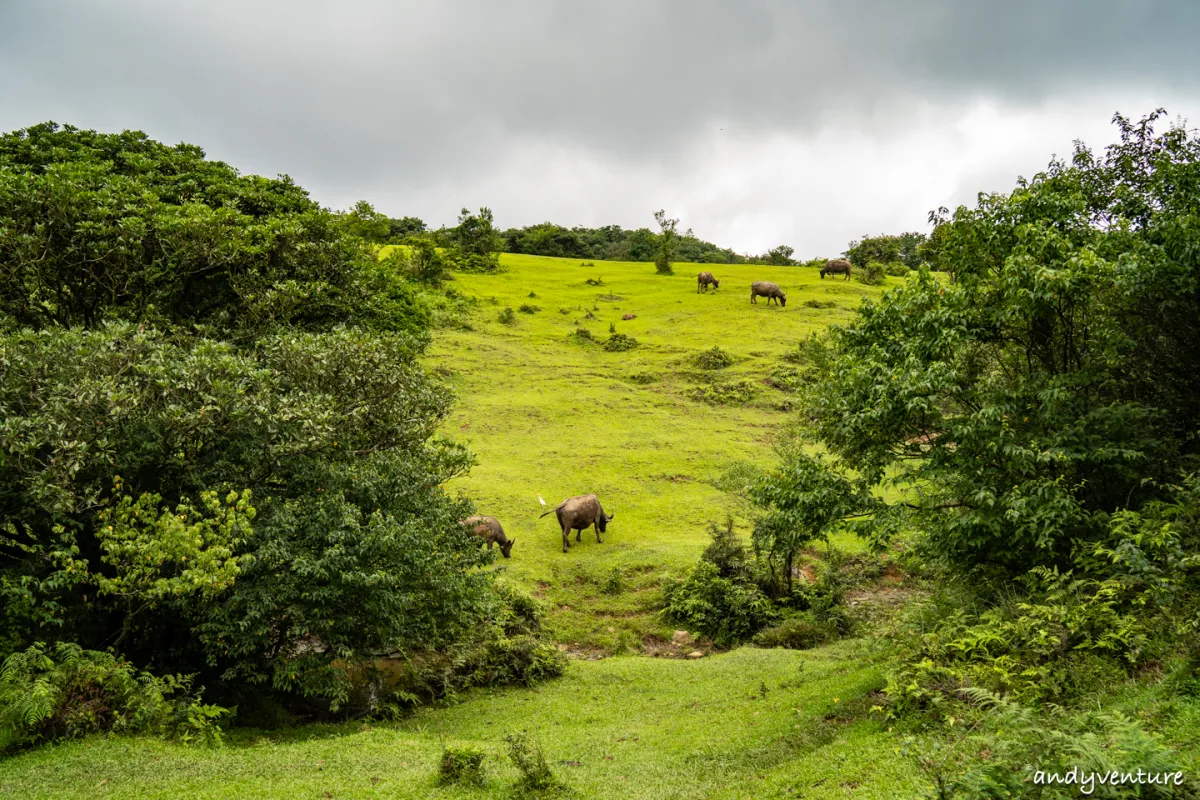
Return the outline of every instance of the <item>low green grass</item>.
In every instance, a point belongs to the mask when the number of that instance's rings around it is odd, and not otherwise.
[[[500,567],[548,603],[548,633],[576,655],[564,676],[533,689],[473,690],[452,707],[423,709],[401,722],[306,726],[275,732],[232,730],[225,748],[211,750],[143,738],[98,737],[38,749],[0,762],[0,796],[18,798],[322,798],[513,797],[517,771],[506,758],[505,734],[528,729],[573,797],[592,798],[911,797],[923,783],[912,760],[899,754],[899,738],[869,712],[884,679],[864,642],[846,641],[805,652],[745,648],[698,659],[594,656],[642,652],[687,653],[664,645],[672,630],[658,616],[660,579],[691,566],[708,541],[707,525],[732,513],[746,533],[746,510],[737,497],[717,487],[727,469],[771,466],[789,395],[765,383],[783,353],[806,335],[850,318],[861,301],[883,289],[826,279],[810,268],[676,264],[677,277],[657,276],[651,264],[599,262],[586,268],[574,260],[505,255],[500,275],[456,275],[452,287],[478,301],[468,329],[441,329],[428,361],[459,391],[459,404],[442,432],[469,445],[480,460],[470,474],[447,487],[473,497],[481,513],[497,515],[517,546]],[[601,545],[590,531],[564,555],[554,517],[540,518],[539,493],[551,507],[566,497],[595,491],[614,518]],[[446,746],[483,749],[488,777],[482,788],[437,785],[437,768]],[[777,281],[788,294],[786,308],[749,303],[749,284],[761,279]],[[704,369],[696,357],[717,345],[734,359],[723,369]],[[637,339],[637,347],[618,353],[602,349],[611,329]],[[697,295],[695,273],[714,271],[723,288]],[[496,321],[501,309],[537,306],[510,325]],[[753,388],[745,403],[721,386]],[[736,397],[725,405],[701,399],[707,386],[718,398]],[[573,335],[580,327],[592,332],[592,342]]]
[[[494,275],[455,275],[454,289],[481,302],[470,330],[441,331],[429,359],[449,375],[461,399],[444,433],[468,444],[480,459],[471,474],[448,487],[473,497],[481,513],[495,515],[517,542],[504,568],[550,603],[550,633],[564,643],[608,653],[639,649],[648,638],[669,637],[669,629],[651,614],[662,576],[690,566],[707,542],[707,524],[734,513],[744,534],[749,526],[736,499],[712,485],[722,472],[739,462],[769,467],[790,396],[766,383],[771,370],[798,340],[852,317],[863,298],[879,296],[886,288],[821,277],[815,268],[676,264],[676,276],[657,276],[652,264],[601,262],[586,268],[577,260],[505,254],[500,259],[505,271]],[[590,531],[565,555],[554,517],[540,518],[539,493],[551,508],[566,497],[595,492],[614,519],[601,545]],[[756,280],[775,280],[787,294],[787,307],[750,303],[750,284]],[[724,369],[704,369],[695,359],[716,345],[735,360]],[[636,349],[611,353],[601,347],[612,329],[637,339]],[[615,567],[627,574],[627,592],[605,595],[598,587]],[[524,304],[540,306],[538,314],[518,314],[514,326],[496,321],[499,310]],[[720,404],[697,398],[726,396],[730,385],[752,390],[749,402]],[[722,288],[697,294],[696,274],[712,270]],[[580,327],[592,333],[593,342],[573,335]]]
[[[693,661],[636,657],[573,662],[564,677],[534,689],[474,691],[463,703],[447,708],[427,708],[403,722],[308,726],[283,732],[235,731],[224,748],[216,751],[142,738],[101,737],[44,748],[0,762],[0,796],[16,798],[294,798],[400,798],[511,797],[518,774],[507,758],[504,735],[526,729],[537,741],[557,775],[580,798],[742,798],[751,797],[892,798],[912,796],[921,782],[913,763],[895,752],[895,737],[869,712],[883,680],[861,643],[847,642],[808,652],[746,648]],[[485,752],[486,783],[481,788],[437,787],[437,769],[444,746],[477,748]]]

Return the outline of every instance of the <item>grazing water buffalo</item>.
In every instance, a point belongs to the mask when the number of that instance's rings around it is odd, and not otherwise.
[[[497,519],[493,516],[473,515],[464,520],[463,524],[468,527],[473,534],[482,538],[487,544],[488,550],[492,549],[494,543],[499,543],[501,553],[504,558],[509,558],[515,539],[508,539]]]
[[[540,518],[555,512],[562,530],[564,554],[569,550],[569,533],[573,530],[577,531],[576,542],[581,541],[582,530],[594,525],[598,544],[602,542],[600,534],[606,531],[607,523],[613,519],[615,514],[605,514],[596,495],[588,494],[567,499],[555,508],[543,513]]]
[[[701,290],[702,287],[706,293],[710,284],[711,284],[715,290],[719,288],[719,280],[715,278],[711,272],[703,272],[698,274],[698,294]]]
[[[833,275],[845,273],[845,279],[849,280],[851,276],[851,263],[843,259],[835,259],[827,262],[825,266],[819,271],[822,279],[828,274]]]
[[[757,296],[764,296],[768,298],[768,306],[773,299],[782,306],[786,306],[786,296],[776,283],[765,281],[757,281],[752,284],[751,303],[757,304]]]

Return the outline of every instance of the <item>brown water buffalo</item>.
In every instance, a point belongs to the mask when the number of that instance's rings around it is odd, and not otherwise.
[[[471,533],[482,538],[487,544],[488,549],[492,550],[493,544],[499,544],[501,553],[504,558],[509,558],[515,539],[508,539],[497,519],[493,516],[473,515],[464,520],[463,524],[468,527]]]
[[[819,271],[822,279],[828,274],[833,275],[845,273],[845,280],[851,279],[851,265],[849,261],[842,259],[835,259],[827,262],[825,266]]]
[[[581,541],[582,530],[594,525],[598,544],[602,542],[601,533],[605,532],[607,524],[616,514],[605,514],[596,495],[589,494],[569,498],[553,509],[543,513],[540,518],[555,512],[562,530],[564,554],[569,551],[569,533],[573,530],[577,531],[576,542]]]
[[[700,292],[702,287],[706,293],[710,284],[712,285],[714,289],[719,289],[719,280],[715,278],[711,272],[703,272],[698,274],[698,286],[697,291]]]
[[[782,306],[786,306],[786,296],[777,284],[769,281],[757,281],[752,284],[751,303],[757,304],[757,296],[764,296],[768,298],[768,306],[773,299]]]

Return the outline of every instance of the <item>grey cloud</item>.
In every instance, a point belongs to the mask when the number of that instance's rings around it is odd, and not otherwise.
[[[1089,88],[1132,86],[1181,95],[1196,89],[1200,54],[1191,41],[1200,24],[1200,5],[1189,0],[1019,0],[1004,3],[927,0],[908,2],[745,0],[589,0],[585,2],[284,2],[126,0],[102,4],[67,0],[9,0],[0,11],[0,127],[10,129],[49,119],[100,128],[140,127],[158,138],[191,141],[248,171],[290,173],[303,184],[334,197],[383,191],[418,194],[489,172],[517,151],[545,143],[575,147],[580,154],[644,168],[685,169],[691,143],[715,126],[744,134],[783,131],[803,136],[835,121],[886,135],[912,117],[916,102],[949,107],[983,95],[1022,105]],[[1150,108],[1120,109],[1137,116]]]

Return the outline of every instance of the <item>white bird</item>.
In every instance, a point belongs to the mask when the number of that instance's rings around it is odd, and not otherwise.
[[[538,497],[539,503],[540,501],[541,506],[545,507],[547,504],[541,496],[539,493]]]

